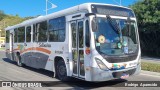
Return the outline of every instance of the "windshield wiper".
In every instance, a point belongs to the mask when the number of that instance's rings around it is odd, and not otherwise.
[[[123,40],[122,40],[120,28],[119,28],[117,23],[113,21],[113,19],[108,15],[107,14],[107,19],[109,22],[109,23],[113,29],[118,35],[120,39],[120,43],[122,44]]]
[[[117,23],[115,21],[115,24],[113,20],[108,14],[107,16],[107,20],[108,20],[110,25],[111,25],[113,29],[116,33],[120,34],[120,30]]]

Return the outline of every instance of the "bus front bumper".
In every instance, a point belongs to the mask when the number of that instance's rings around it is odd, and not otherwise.
[[[135,67],[130,68],[119,70],[111,70],[113,71],[110,70],[106,71],[102,70],[99,68],[92,67],[91,70],[91,81],[96,81],[94,82],[99,81],[106,81],[116,79],[120,79],[123,73],[128,74],[130,76],[139,74],[141,70],[141,64],[139,64]]]

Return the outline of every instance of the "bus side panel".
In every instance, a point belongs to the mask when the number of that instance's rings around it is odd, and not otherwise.
[[[31,43],[27,43],[24,47],[23,45],[24,44],[18,44],[22,46],[23,46],[23,48],[20,53],[21,54],[22,62],[23,63],[28,66],[36,68],[40,68],[44,69],[46,65],[47,61],[49,57],[48,53],[51,51],[47,48],[45,47],[39,47],[39,43],[33,43],[35,42]]]
[[[68,56],[68,44],[67,44],[64,42],[55,42],[51,43],[50,41],[51,46],[52,47],[48,49],[51,51],[51,55],[50,53],[46,63],[45,69],[51,71],[55,72],[53,71],[55,71],[54,60],[55,62],[55,57],[61,57],[64,61],[66,65],[66,67],[68,67],[67,63],[68,64],[67,60]]]
[[[49,56],[40,52],[37,52],[33,54],[35,55],[29,56],[34,53],[30,52],[27,52],[27,53],[21,55],[21,56],[23,59],[23,63],[27,65],[28,66],[36,68],[40,68],[44,69],[46,65],[47,61],[49,57]]]

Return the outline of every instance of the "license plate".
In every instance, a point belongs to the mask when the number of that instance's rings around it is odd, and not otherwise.
[[[125,79],[129,77],[129,74],[121,74],[123,75],[119,78],[124,79]]]

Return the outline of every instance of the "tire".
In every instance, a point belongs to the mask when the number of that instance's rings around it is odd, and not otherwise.
[[[16,55],[17,61],[17,65],[20,67],[24,66],[23,65],[21,60],[21,56],[20,55]]]
[[[62,81],[68,81],[69,79],[69,77],[67,75],[66,64],[65,66],[64,60],[58,60],[58,62],[56,64],[56,75],[58,78],[59,79]]]

